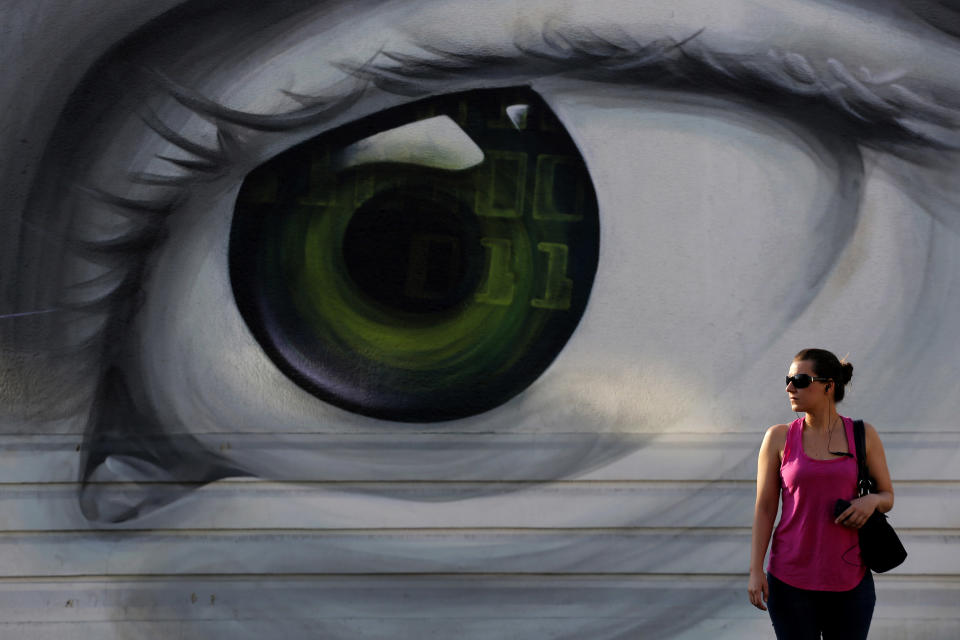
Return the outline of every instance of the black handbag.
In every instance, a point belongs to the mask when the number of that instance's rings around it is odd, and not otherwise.
[[[881,573],[891,570],[904,562],[907,553],[893,528],[889,523],[886,515],[876,510],[859,530],[859,544],[863,563],[874,572]],[[855,420],[854,425],[854,437],[858,469],[858,497],[862,497],[870,493],[876,493],[875,483],[869,476],[866,461],[865,438],[865,429],[863,420]]]

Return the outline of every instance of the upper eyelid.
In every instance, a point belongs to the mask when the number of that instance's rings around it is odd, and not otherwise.
[[[772,49],[756,55],[730,54],[712,50],[698,40],[701,30],[680,41],[668,37],[643,43],[630,39],[613,40],[591,31],[556,28],[544,32],[538,44],[515,42],[512,55],[454,52],[419,43],[422,55],[404,54],[383,50],[371,59],[358,64],[338,63],[333,64],[362,83],[330,88],[324,96],[309,97],[286,94],[305,104],[303,108],[281,114],[252,114],[223,106],[165,77],[158,76],[167,92],[182,105],[214,119],[255,130],[280,131],[321,124],[346,110],[361,97],[369,83],[386,92],[416,98],[449,91],[450,83],[462,79],[495,78],[506,68],[531,77],[588,73],[591,80],[727,93],[742,93],[747,86],[753,94],[764,93],[757,101],[788,105],[803,102],[806,106],[825,105],[856,132],[861,141],[882,146],[919,144],[933,149],[960,150],[960,107],[922,96],[892,74],[892,79],[861,68],[859,76],[835,58],[827,58],[816,68],[804,55]]]
[[[253,130],[269,132],[285,131],[324,123],[341,114],[361,98],[366,88],[362,83],[341,83],[326,90],[327,95],[305,96],[286,91],[282,93],[305,106],[300,109],[280,114],[257,114],[229,108],[203,96],[199,93],[184,86],[158,71],[152,69],[147,71],[172,98],[194,112],[213,118],[220,123],[226,123]]]

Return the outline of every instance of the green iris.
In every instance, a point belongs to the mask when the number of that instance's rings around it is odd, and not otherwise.
[[[599,233],[595,195],[583,161],[563,127],[539,97],[526,87],[446,95],[394,109],[323,135],[281,154],[248,175],[238,199],[230,245],[231,279],[240,312],[261,345],[285,374],[322,399],[354,412],[392,420],[424,422],[465,417],[499,405],[531,384],[560,352],[582,316],[596,269]]]

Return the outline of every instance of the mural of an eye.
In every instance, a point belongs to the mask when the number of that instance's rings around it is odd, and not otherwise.
[[[230,239],[230,277],[240,313],[263,349],[286,375],[323,400],[355,413],[394,421],[425,422],[462,418],[495,408],[526,388],[542,374],[570,338],[586,306],[599,258],[599,226],[596,196],[584,162],[567,132],[542,99],[526,86],[451,94],[404,105],[326,133],[284,152],[251,172],[240,189]]]

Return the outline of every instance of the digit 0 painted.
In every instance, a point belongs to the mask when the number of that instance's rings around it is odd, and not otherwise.
[[[579,165],[568,157],[564,156],[542,154],[537,157],[534,193],[533,218],[537,220],[569,222],[576,222],[582,220],[583,216],[579,213],[582,209],[584,197],[583,187],[579,174]],[[568,203],[569,209],[564,210],[559,207],[555,197],[557,185],[572,180],[574,181],[574,202]]]

